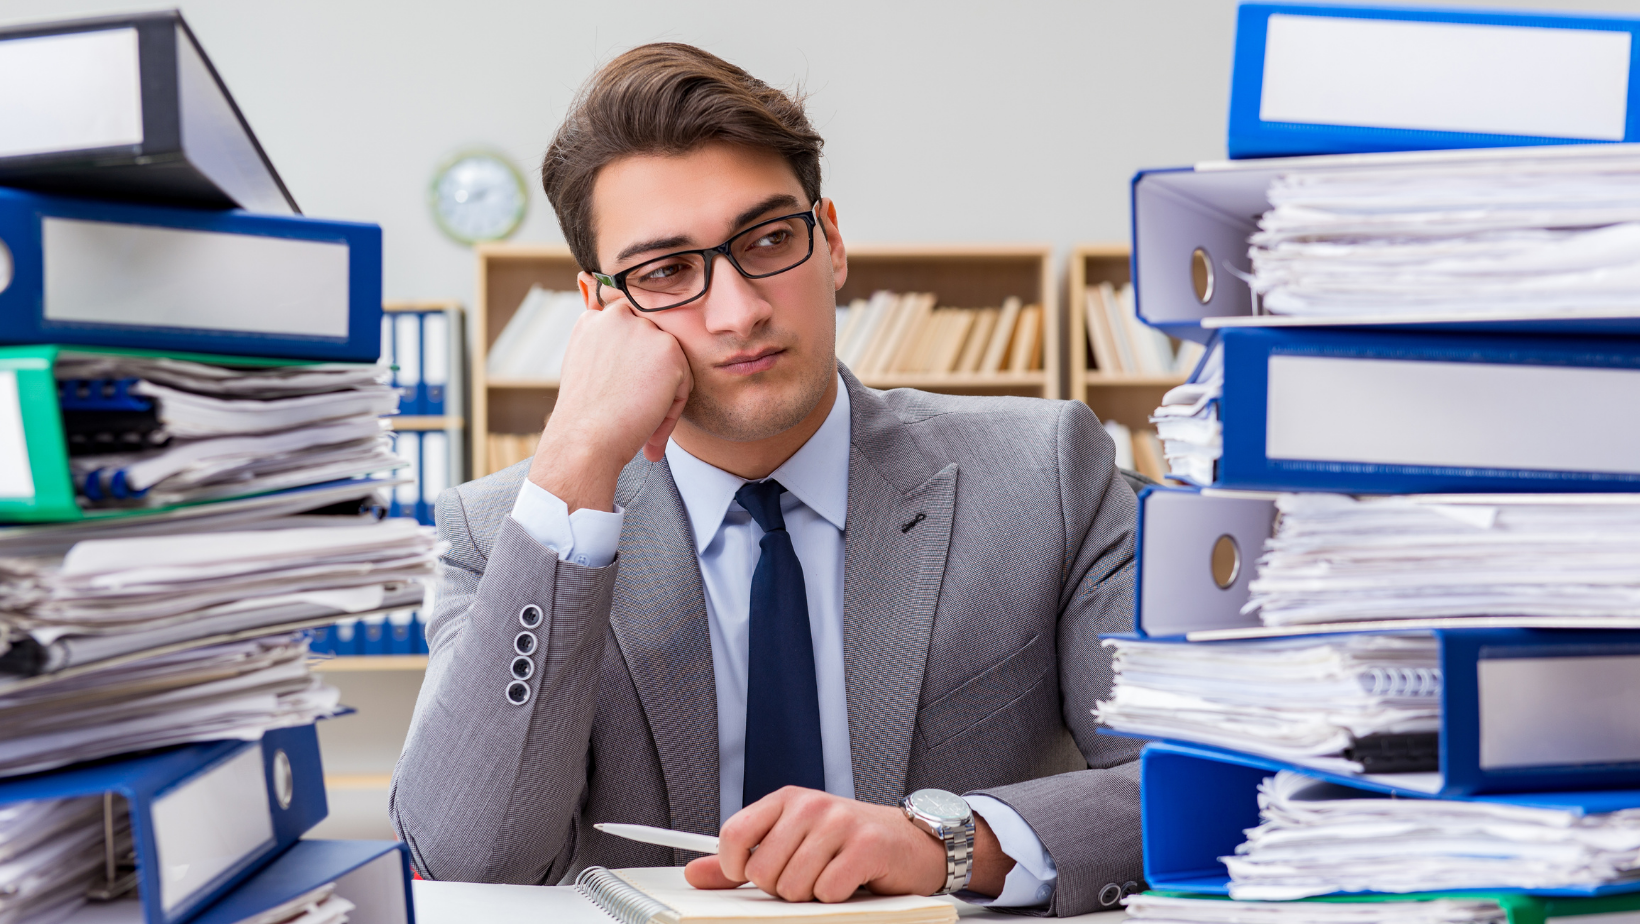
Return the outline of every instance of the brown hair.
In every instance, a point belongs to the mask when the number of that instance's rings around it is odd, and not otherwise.
[[[714,55],[685,43],[652,43],[635,48],[610,61],[582,88],[544,156],[541,173],[543,189],[551,202],[573,255],[583,270],[598,270],[590,200],[597,173],[610,162],[634,154],[683,154],[710,142],[728,142],[775,151],[787,160],[811,203],[820,199],[821,173],[819,159],[823,140],[807,119],[801,94],[787,95]]]

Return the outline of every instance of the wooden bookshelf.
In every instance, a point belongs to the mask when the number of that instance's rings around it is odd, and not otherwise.
[[[1017,395],[1062,398],[1060,351],[1061,326],[1050,245],[851,244],[848,281],[838,294],[839,305],[879,290],[935,293],[941,306],[969,307],[998,306],[1010,295],[1044,307],[1042,371],[983,374],[892,374],[865,379],[867,385],[882,388],[909,387],[948,393]],[[560,291],[574,291],[578,269],[566,246],[494,243],[477,246],[477,306],[471,319],[471,473],[478,478],[497,469],[487,455],[490,434],[538,434],[557,397],[556,380],[488,379],[486,362],[488,351],[533,285]]]
[[[1087,286],[1107,281],[1119,287],[1130,282],[1129,246],[1124,243],[1078,245],[1073,250],[1069,259],[1067,293],[1067,344],[1068,398],[1085,401],[1102,420],[1115,420],[1131,428],[1151,430],[1150,416],[1168,390],[1185,381],[1185,376],[1163,376],[1104,373],[1095,368],[1087,334]]]
[[[556,399],[557,381],[488,380],[486,362],[490,348],[534,284],[554,291],[575,291],[579,269],[566,245],[493,243],[476,245],[477,267],[476,309],[471,320],[473,349],[470,363],[472,387],[471,430],[472,477],[479,478],[496,470],[487,456],[490,433],[538,434]]]
[[[1060,327],[1051,244],[851,244],[848,248],[848,278],[836,297],[840,306],[879,290],[934,293],[939,306],[971,308],[1000,306],[1009,296],[1043,307],[1043,370],[1028,372],[913,374],[892,373],[862,377],[863,383],[876,388],[908,387],[943,393],[1009,395],[1061,398]]]
[[[428,662],[428,655],[372,655],[370,656],[342,656],[330,658],[314,659],[311,663],[311,669],[318,672],[362,672],[399,671],[421,671],[426,669]]]

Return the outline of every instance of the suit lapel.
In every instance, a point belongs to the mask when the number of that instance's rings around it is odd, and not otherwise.
[[[855,795],[859,800],[880,804],[896,804],[903,796],[932,624],[945,569],[957,478],[955,462],[936,469],[908,434],[906,426],[876,393],[865,389],[844,369],[852,407],[848,508],[845,533],[844,602],[845,669]]]
[[[640,457],[628,465],[622,476],[626,510],[622,526],[620,572],[613,591],[611,625],[640,700],[658,750],[670,804],[670,825],[678,830],[715,835],[719,824],[719,787],[717,702],[709,625],[698,561],[683,504],[666,462],[650,463]]]

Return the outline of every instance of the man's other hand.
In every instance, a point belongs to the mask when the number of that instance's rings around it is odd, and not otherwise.
[[[931,894],[943,888],[946,880],[946,852],[943,844],[913,824],[900,808],[863,803],[818,791],[789,786],[772,793],[735,814],[721,827],[719,855],[698,858],[686,866],[686,879],[697,888],[733,888],[749,880],[764,891],[789,901],[845,901],[863,886],[879,894]],[[976,862],[982,842],[987,843],[992,868],[1002,856],[994,838],[976,815]],[[976,866],[974,886],[978,887],[980,869]]]
[[[641,449],[650,461],[659,461],[693,387],[689,364],[677,340],[619,299],[600,310],[588,310],[575,324],[564,358],[558,396],[533,459],[529,479],[566,502],[571,512],[583,508],[612,510],[616,480],[622,468]]]

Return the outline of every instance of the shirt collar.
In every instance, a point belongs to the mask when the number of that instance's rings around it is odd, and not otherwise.
[[[770,475],[797,499],[841,531],[846,520],[851,417],[848,390],[839,375],[835,403],[819,429],[797,452]],[[738,489],[747,481],[698,459],[669,439],[665,454],[692,528],[698,553],[703,553],[717,533]]]

